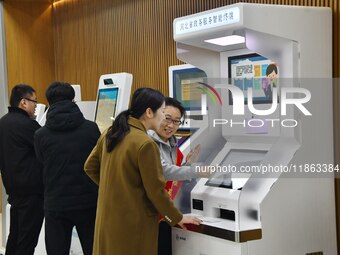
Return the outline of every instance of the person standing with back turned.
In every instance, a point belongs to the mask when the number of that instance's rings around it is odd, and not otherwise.
[[[47,255],[69,255],[73,227],[76,228],[80,241],[84,255],[88,255],[92,254],[93,239],[98,188],[84,172],[84,164],[88,156],[95,145],[100,135],[100,131],[95,123],[85,119],[79,108],[73,101],[75,95],[75,91],[69,83],[56,81],[49,86],[46,92],[46,96],[50,107],[47,114],[46,125],[37,131],[35,135],[35,146],[37,157],[43,164],[44,197],[45,223],[45,238]]]
[[[147,134],[148,129],[157,130],[164,118],[164,97],[159,91],[149,88],[140,88],[135,91],[132,98],[131,107],[118,115],[113,124],[100,138],[85,164],[85,171],[99,186],[99,192],[96,223],[93,255],[110,255],[114,254],[125,255],[157,255],[157,242],[159,214],[163,215],[168,224],[173,226],[177,224],[184,228],[186,223],[199,224],[200,220],[194,217],[184,216],[175,208],[165,190],[165,180],[162,173],[159,150],[157,146]]]
[[[37,244],[43,220],[43,195],[42,172],[42,166],[37,159],[34,150],[34,133],[41,127],[35,120],[35,109],[37,104],[35,90],[30,86],[25,84],[15,85],[11,92],[9,112],[0,119],[0,166],[3,184],[8,195],[8,201],[11,205],[10,214],[10,230],[6,246],[6,255],[33,255]]]

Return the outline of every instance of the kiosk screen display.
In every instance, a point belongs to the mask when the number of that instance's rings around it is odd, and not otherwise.
[[[99,89],[98,94],[96,109],[95,120],[101,132],[102,132],[110,126],[111,126],[116,112],[116,108],[118,95],[118,88],[108,88],[106,89]]]
[[[239,88],[244,92],[245,104],[248,102],[247,93],[248,88],[252,88],[253,96],[253,104],[272,104],[272,90],[275,86],[277,89],[279,85],[278,82],[278,68],[277,64],[263,56],[256,54],[248,54],[246,55],[233,56],[228,58],[228,72],[231,84]],[[229,104],[232,105],[233,103],[231,93],[229,93]]]
[[[173,81],[173,97],[179,101],[187,111],[191,111],[195,110],[200,111],[201,109],[201,101],[202,87],[201,83],[205,82],[207,76],[205,72],[200,69],[196,68],[183,68],[181,69],[173,70],[172,77]]]

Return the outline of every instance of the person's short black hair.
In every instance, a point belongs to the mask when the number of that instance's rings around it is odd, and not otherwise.
[[[11,92],[10,101],[10,106],[14,107],[18,107],[21,100],[29,95],[32,96],[35,91],[30,85],[24,84],[19,84],[15,86],[14,86]]]
[[[185,110],[181,103],[177,100],[175,98],[169,97],[165,97],[165,105],[168,106],[172,106],[176,108],[180,111],[181,115],[181,117],[185,116]]]
[[[73,100],[75,96],[75,92],[73,88],[69,83],[60,81],[56,81],[52,83],[51,83],[46,91],[46,97],[49,104],[50,105],[51,105],[60,101],[68,100],[71,101]]]

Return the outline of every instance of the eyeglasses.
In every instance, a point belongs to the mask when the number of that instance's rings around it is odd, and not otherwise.
[[[165,123],[169,124],[173,124],[177,126],[179,126],[184,123],[182,121],[173,119],[169,117],[166,117],[164,120]]]
[[[34,100],[27,98],[22,98],[24,99],[32,102],[36,104],[39,103],[35,100]]]

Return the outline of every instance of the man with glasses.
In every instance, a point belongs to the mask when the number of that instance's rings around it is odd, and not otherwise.
[[[180,102],[173,98],[167,97],[165,99],[165,108],[164,110],[165,118],[157,132],[148,131],[149,136],[157,143],[160,149],[161,160],[163,168],[163,173],[166,180],[189,180],[193,178],[197,178],[201,177],[199,173],[196,172],[194,167],[190,167],[191,163],[195,162],[198,157],[199,151],[199,147],[196,147],[191,153],[185,165],[181,165],[177,166],[176,163],[177,154],[179,153],[177,144],[177,140],[175,134],[179,128],[182,123],[182,119],[185,113],[184,109]]]
[[[11,91],[9,112],[0,119],[0,165],[2,180],[8,196],[8,201],[11,205],[10,214],[10,231],[6,246],[6,255],[22,254],[33,255],[37,243],[43,220],[43,195],[42,172],[42,166],[38,161],[35,155],[34,146],[34,132],[41,127],[35,120],[34,112],[37,104],[35,90],[29,85],[21,84],[15,86]]]

